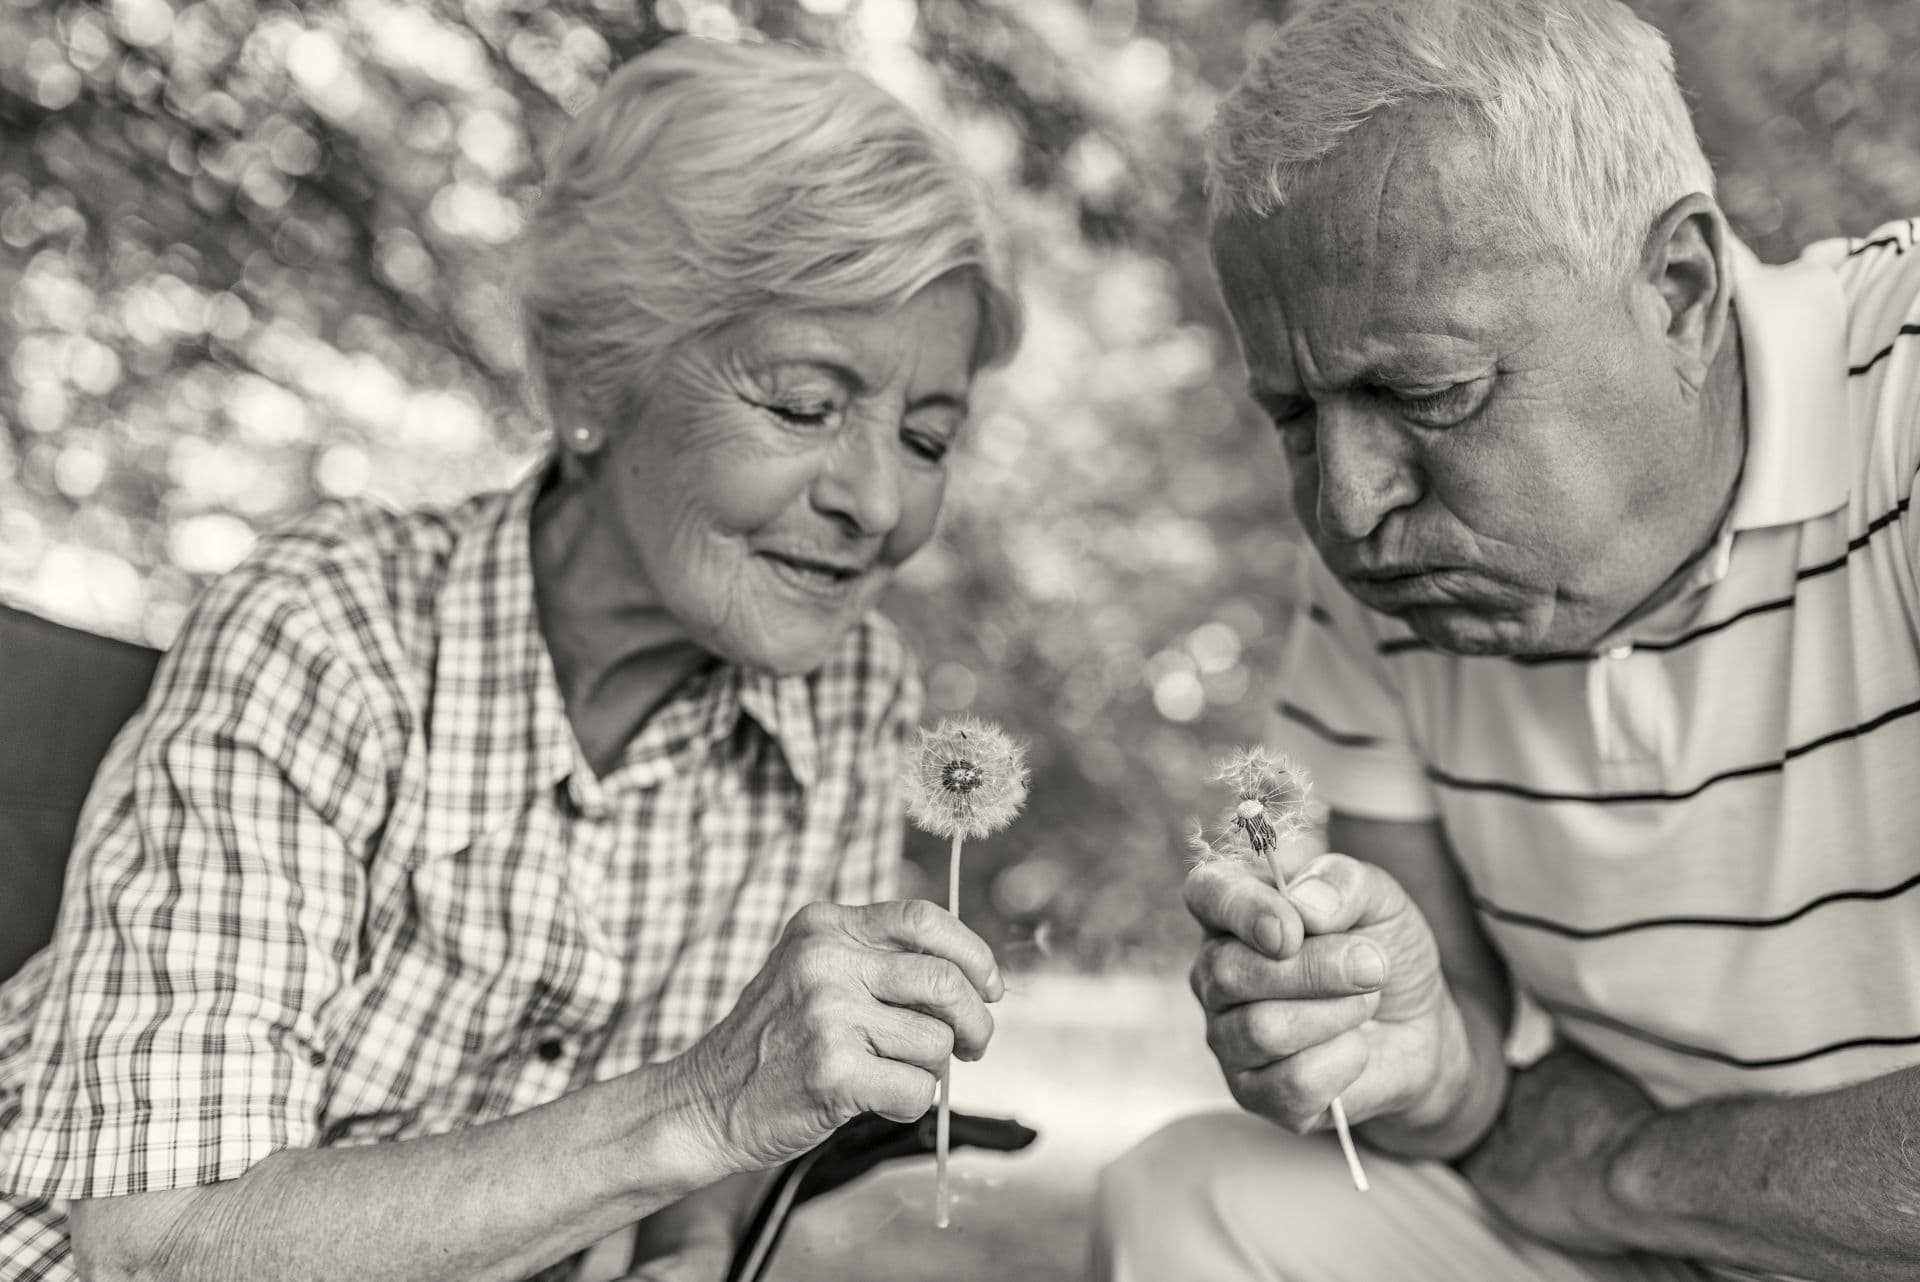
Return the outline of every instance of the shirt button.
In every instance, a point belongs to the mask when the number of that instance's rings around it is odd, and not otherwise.
[[[1634,650],[1632,644],[1623,644],[1612,647],[1605,651],[1605,657],[1611,660],[1623,660],[1629,658],[1633,655]]]
[[[552,1063],[561,1059],[565,1053],[565,1047],[563,1041],[558,1038],[549,1038],[540,1042],[536,1048],[537,1055],[544,1062]]]

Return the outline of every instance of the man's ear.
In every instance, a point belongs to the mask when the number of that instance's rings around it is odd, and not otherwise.
[[[1643,245],[1640,267],[1642,281],[1653,289],[1664,307],[1665,333],[1679,369],[1692,387],[1702,388],[1727,333],[1731,303],[1731,233],[1723,214],[1710,196],[1694,192],[1675,202],[1657,218]]]

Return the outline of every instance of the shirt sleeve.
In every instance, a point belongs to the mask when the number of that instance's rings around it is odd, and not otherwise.
[[[1437,817],[1436,796],[1415,746],[1403,703],[1384,672],[1376,628],[1367,620],[1365,608],[1352,599],[1313,554],[1308,556],[1286,643],[1268,741],[1312,772],[1315,796],[1335,811],[1365,818],[1413,822]]]
[[[876,671],[889,674],[876,682],[875,715],[870,722],[872,737],[863,753],[852,796],[848,837],[833,882],[831,899],[840,904],[863,905],[897,898],[904,837],[904,816],[900,780],[908,738],[918,724],[922,702],[922,686],[904,647],[889,629],[875,633]]]
[[[87,805],[27,1045],[5,1069],[17,1091],[10,1120],[0,1114],[0,1186],[12,1193],[60,1200],[129,1194],[230,1180],[275,1150],[317,1143],[330,1039],[355,967],[366,851],[378,830],[386,789],[377,740],[346,664],[296,585],[243,568],[208,590],[161,666],[147,705],[112,748]]]

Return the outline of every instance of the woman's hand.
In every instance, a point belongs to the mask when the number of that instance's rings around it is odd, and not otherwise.
[[[810,1150],[848,1120],[864,1111],[911,1122],[933,1105],[939,1074],[950,1053],[971,1061],[983,1055],[994,1027],[985,1003],[999,1000],[1005,989],[987,945],[953,915],[924,900],[853,907],[816,903],[799,910],[733,1010],[681,1059],[723,1164],[738,1171],[767,1169]]]

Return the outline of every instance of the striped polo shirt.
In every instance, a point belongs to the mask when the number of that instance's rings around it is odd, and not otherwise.
[[[1920,1063],[1920,523],[1908,513],[1920,451],[1920,223],[1908,219],[1856,240],[1820,242],[1789,267],[1766,266],[1736,245],[1732,292],[1744,342],[1749,421],[1745,468],[1725,527],[1671,602],[1622,626],[1591,653],[1469,658],[1439,652],[1351,598],[1313,557],[1288,646],[1275,739],[1316,771],[1322,799],[1346,815],[1441,824],[1486,932],[1524,993],[1550,1014],[1559,1033],[1626,1071],[1669,1106],[1723,1094],[1822,1090]]]

